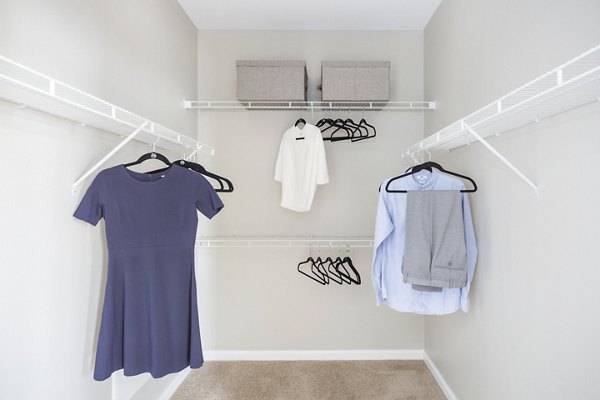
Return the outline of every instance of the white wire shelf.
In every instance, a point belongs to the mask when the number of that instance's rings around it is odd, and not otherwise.
[[[478,141],[489,150],[526,183],[537,192],[538,186],[488,143],[485,138],[494,135],[500,135],[534,122],[600,100],[600,45],[599,45],[531,81],[484,107],[461,119],[403,151],[402,158],[410,157],[414,162],[423,161],[430,151],[448,151]]]
[[[354,237],[258,237],[250,237],[223,236],[219,237],[204,237],[196,239],[196,247],[226,247],[259,248],[288,247],[298,247],[311,248],[316,250],[326,248],[371,248],[373,245],[373,237],[360,236]]]
[[[468,128],[475,130],[483,138],[508,132],[517,128],[595,101],[600,100],[600,46],[596,46],[580,55],[518,88],[495,101],[448,126],[408,148],[402,153],[402,157],[422,158],[425,151],[448,151],[477,141]]]
[[[14,103],[62,118],[124,137],[141,127],[133,139],[148,144],[156,143],[157,147],[173,150],[184,150],[188,153],[199,152],[214,154],[213,148],[194,139],[165,127],[67,84],[45,75],[8,58],[0,55],[0,99]]]
[[[436,108],[435,100],[431,102],[421,101],[401,101],[379,102],[362,102],[358,101],[348,102],[328,102],[306,101],[253,101],[249,102],[231,101],[184,101],[184,107],[188,109],[195,109],[205,111],[242,111],[246,110],[253,111],[295,111],[295,110],[316,112],[314,111],[415,111],[432,110]]]

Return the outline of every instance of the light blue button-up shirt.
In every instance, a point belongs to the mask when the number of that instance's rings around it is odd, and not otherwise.
[[[398,311],[422,314],[439,315],[453,313],[460,308],[465,312],[469,311],[468,295],[475,268],[477,256],[476,241],[467,194],[462,192],[462,200],[468,268],[468,281],[465,288],[443,288],[442,292],[423,292],[412,289],[412,284],[403,282],[402,266],[405,242],[406,193],[388,193],[385,189],[388,179],[381,185],[375,228],[372,278],[378,305],[383,303]],[[425,170],[394,181],[389,187],[394,190],[461,190],[466,187],[459,179],[432,168],[432,172]]]

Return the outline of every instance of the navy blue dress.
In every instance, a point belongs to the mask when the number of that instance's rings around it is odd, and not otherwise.
[[[165,171],[152,174],[136,173],[120,165],[100,171],[91,184],[74,214],[75,217],[94,225],[104,217],[108,252],[108,271],[95,366],[94,379],[100,381],[107,379],[116,370],[123,369],[126,376],[149,372],[156,378],[190,367],[195,368],[202,366],[203,360],[198,318],[194,261],[194,249],[198,218],[197,209],[209,219],[219,212],[223,204],[206,178],[174,163]]]

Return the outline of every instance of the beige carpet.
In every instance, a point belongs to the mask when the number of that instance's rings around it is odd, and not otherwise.
[[[208,362],[200,369],[193,369],[171,399],[176,400],[308,400],[333,399],[359,400],[446,400],[443,394],[423,361],[291,361],[277,362],[238,361],[234,362]]]

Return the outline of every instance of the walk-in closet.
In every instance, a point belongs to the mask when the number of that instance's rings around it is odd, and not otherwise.
[[[197,0],[0,0],[0,165],[4,175],[0,195],[0,399],[15,400],[442,400],[591,400],[599,398],[600,302],[594,300],[600,273],[594,254],[600,222],[600,185],[594,171],[600,160],[600,2],[468,0],[279,1]]]

